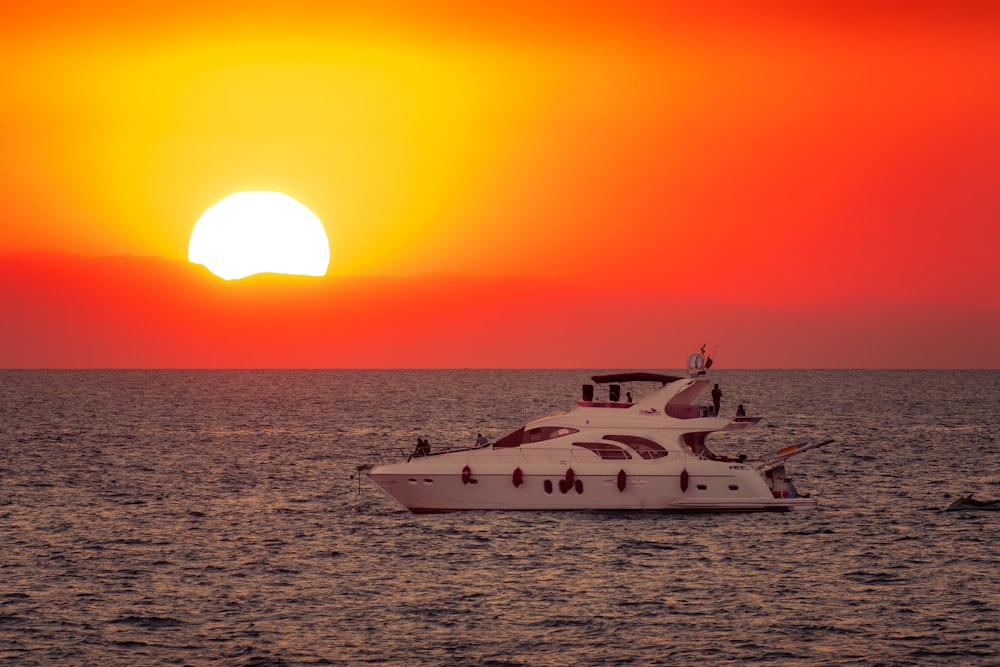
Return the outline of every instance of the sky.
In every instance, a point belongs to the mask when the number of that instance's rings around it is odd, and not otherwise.
[[[670,368],[653,332],[668,329],[678,363],[706,337],[723,343],[733,366],[851,367],[856,365],[1000,367],[1000,354],[988,335],[1000,325],[1000,265],[995,258],[1000,199],[1000,5],[990,2],[728,2],[508,3],[484,8],[456,2],[277,3],[37,3],[8,10],[0,29],[0,267],[2,302],[13,315],[0,366],[161,365],[598,366],[623,362]],[[331,265],[322,283],[252,280],[259,290],[143,268],[103,283],[92,276],[101,257],[130,257],[186,263],[188,242],[198,216],[225,196],[244,190],[272,190],[293,196],[322,219],[330,241]],[[576,326],[542,335],[476,332],[485,343],[455,357],[452,346],[412,356],[346,333],[395,327],[391,306],[346,315],[355,290],[392,280],[422,305],[409,318],[459,341],[452,328],[469,318],[510,323],[547,305]],[[326,331],[326,342],[354,350],[347,355],[281,356],[305,334],[289,328],[262,348],[262,328],[198,330],[199,317],[239,291],[242,308],[275,308],[268,284],[304,309],[283,318]],[[152,344],[158,329],[131,310],[119,286],[131,276],[156,294],[168,294],[175,318],[189,318],[184,345]],[[139,351],[126,359],[92,349],[68,357],[63,340],[39,341],[51,318],[94,335],[119,330]],[[604,355],[568,340],[609,324],[633,333],[641,321],[647,354]],[[483,287],[475,310],[426,282],[443,275]],[[184,353],[196,340],[243,339],[244,356]],[[593,290],[627,297],[596,322],[586,296]],[[20,255],[40,252],[74,256],[56,267]],[[748,328],[734,322],[756,323],[759,341],[740,341]],[[342,313],[345,320],[315,320],[319,311]],[[72,290],[72,282],[96,286],[84,296]],[[787,350],[811,341],[792,358]]]

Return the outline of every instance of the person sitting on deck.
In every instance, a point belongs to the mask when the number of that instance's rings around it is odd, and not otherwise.
[[[429,455],[430,451],[430,446],[428,441],[418,437],[418,441],[414,456],[425,456]]]

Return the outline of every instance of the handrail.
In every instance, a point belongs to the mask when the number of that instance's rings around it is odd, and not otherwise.
[[[506,447],[495,448],[489,445],[482,447],[471,447],[465,446],[433,450],[428,454],[416,457],[411,448],[398,446],[369,447],[370,457],[377,465],[397,461],[414,461],[449,454],[467,452],[474,456],[476,452],[488,452],[491,459],[503,462],[512,462],[516,464],[537,462],[542,463],[564,462],[568,465],[583,463],[607,462],[611,459],[603,459],[596,451],[582,447],[574,447],[570,449],[563,447]],[[687,451],[679,451],[675,449],[665,449],[665,455],[654,457],[643,456],[642,452],[614,443],[633,456],[629,459],[622,460],[623,464],[658,460],[668,458],[676,461],[678,457],[689,457],[698,458],[697,454]]]
[[[571,449],[561,448],[502,448],[494,450],[495,459],[502,462],[527,463],[552,463],[556,462],[571,465],[583,463],[598,463],[607,464],[612,459],[604,459],[596,451],[581,447],[575,447]],[[620,460],[623,465],[655,461],[670,458],[676,461],[678,457],[692,456],[687,452],[681,452],[674,450],[666,450],[666,455],[653,458],[644,457],[641,453],[628,448],[628,453],[632,454],[632,458]]]

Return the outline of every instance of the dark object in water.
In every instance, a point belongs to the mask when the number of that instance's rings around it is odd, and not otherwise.
[[[968,495],[960,497],[949,505],[945,511],[972,510],[1000,510],[1000,500],[986,501],[977,500],[972,497],[973,493]]]

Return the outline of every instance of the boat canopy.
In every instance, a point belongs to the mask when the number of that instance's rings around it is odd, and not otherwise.
[[[645,382],[660,382],[666,384],[683,378],[677,376],[647,372],[630,372],[626,373],[622,373],[592,376],[592,381],[599,384],[610,383]]]

